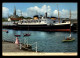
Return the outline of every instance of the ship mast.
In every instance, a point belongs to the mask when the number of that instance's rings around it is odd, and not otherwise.
[[[8,19],[9,17],[9,12],[8,14]]]
[[[22,10],[21,12],[21,17],[22,15]]]
[[[59,12],[58,4],[57,3],[58,13],[58,18],[60,24]]]
[[[70,18],[69,16],[70,24],[70,37],[71,35],[71,9],[70,12]]]

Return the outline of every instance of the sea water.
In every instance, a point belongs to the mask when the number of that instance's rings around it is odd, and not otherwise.
[[[62,40],[64,40],[64,38],[68,37],[70,34],[70,32],[52,32],[38,31],[33,31],[19,30],[5,29],[2,30],[8,30],[8,33],[7,33],[3,31],[2,32],[2,40],[11,41],[15,42],[16,38],[14,35],[17,34],[22,36],[18,37],[21,44],[22,43],[27,44],[28,41],[28,44],[33,44],[32,47],[32,48],[35,48],[36,44],[34,43],[37,42],[37,45],[38,51],[43,52],[77,52],[78,40],[78,33],[76,32],[71,32],[71,36],[75,38],[75,41],[69,42],[64,42],[63,44]],[[24,38],[24,34],[27,34],[28,32],[32,35],[30,36],[25,36]],[[34,50],[36,49],[32,49]]]

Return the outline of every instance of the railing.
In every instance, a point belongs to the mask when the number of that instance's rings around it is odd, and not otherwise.
[[[34,42],[35,43],[29,44],[29,40],[25,38],[24,39],[18,39],[20,44],[19,44],[20,50],[22,48],[22,44],[21,44],[22,42],[21,41],[24,40],[24,44],[25,44],[25,41],[27,41],[27,48],[30,45],[30,46],[35,45],[35,47],[31,49],[35,49],[36,51],[36,53],[38,48],[37,48],[37,42]],[[2,39],[3,41],[9,41],[9,42],[12,42],[15,43],[16,39],[12,39],[11,40],[7,38],[7,39],[4,39],[4,38]],[[7,36],[10,36],[7,34]],[[6,35],[6,33],[4,33]],[[26,40],[25,39],[26,39]],[[12,40],[12,41],[11,41]]]
[[[37,47],[37,42],[32,43],[34,44],[30,44],[31,46],[35,44],[35,47],[31,49],[36,49],[36,53],[38,48]]]
[[[12,23],[15,23],[13,22],[3,22],[2,25],[16,25]]]
[[[31,49],[35,49],[36,51],[36,53],[38,48],[37,48],[37,42],[34,42],[35,43],[29,44],[29,40],[28,39],[24,40],[24,45],[26,40],[27,40],[27,47],[28,47],[28,45],[32,46],[32,45],[35,45],[35,47]],[[22,49],[22,46],[20,42],[20,49]],[[25,38],[24,38],[25,39]]]

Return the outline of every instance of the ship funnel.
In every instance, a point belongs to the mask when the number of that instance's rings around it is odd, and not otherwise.
[[[45,18],[47,18],[47,11],[45,14]]]

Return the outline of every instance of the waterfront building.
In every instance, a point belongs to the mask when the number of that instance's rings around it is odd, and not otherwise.
[[[20,17],[16,14],[16,7],[14,5],[14,11],[12,16],[11,14],[8,18],[8,21],[15,21],[22,20],[22,18],[18,18]]]

